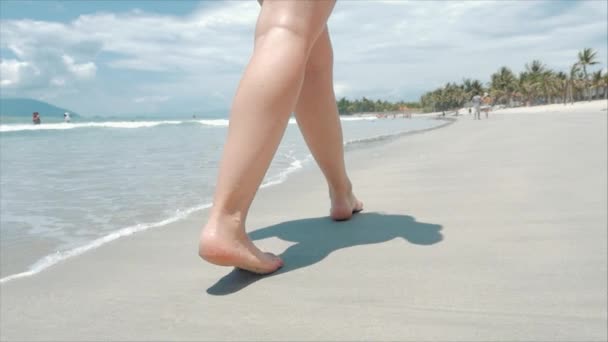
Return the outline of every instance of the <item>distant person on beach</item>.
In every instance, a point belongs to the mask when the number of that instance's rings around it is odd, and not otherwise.
[[[65,112],[64,115],[64,121],[65,123],[69,123],[71,121],[70,114],[67,112]]]
[[[472,102],[474,110],[474,119],[479,120],[480,120],[480,108],[482,99],[480,95],[478,94],[477,94],[472,98]]]
[[[491,108],[492,100],[488,93],[484,93],[484,97],[482,99],[482,104],[481,108],[483,112],[484,111],[486,119],[488,119],[489,112]]]
[[[411,118],[411,112],[407,106],[402,106],[398,109],[401,111],[403,111],[403,118]]]
[[[333,220],[349,220],[354,213],[363,210],[363,204],[354,195],[352,185],[345,168],[342,132],[333,86],[333,53],[327,23],[336,1],[302,1],[294,0],[277,1],[265,0],[262,4],[255,30],[253,53],[244,72],[232,103],[228,133],[220,164],[213,203],[208,220],[201,233],[199,244],[199,255],[208,262],[223,266],[231,266],[261,274],[271,273],[282,267],[283,261],[276,255],[263,252],[254,245],[245,229],[247,215],[251,204],[280,142],[292,112],[296,113],[297,122],[308,146],[326,179],[331,202],[330,215]]]
[[[41,123],[41,119],[39,114],[38,112],[34,112],[32,116],[32,120],[33,124],[37,125]]]

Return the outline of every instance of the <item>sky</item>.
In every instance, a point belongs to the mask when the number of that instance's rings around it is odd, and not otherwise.
[[[174,0],[135,1],[119,0],[19,1],[1,0],[0,5],[0,96],[34,98],[67,108],[83,115],[173,114],[208,113],[223,115],[227,113],[239,80],[252,52],[254,30],[259,8],[257,1],[196,1]],[[417,101],[422,94],[450,82],[461,82],[465,77],[489,82],[490,75],[504,65],[519,73],[531,60],[538,59],[554,70],[566,70],[575,62],[578,51],[588,47],[597,51],[599,64],[593,70],[606,69],[608,62],[608,1],[592,1],[522,1],[382,1],[339,0],[328,23],[334,47],[334,85],[337,97]]]

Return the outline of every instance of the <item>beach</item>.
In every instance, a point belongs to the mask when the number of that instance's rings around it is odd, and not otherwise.
[[[124,237],[58,263],[34,275],[0,283],[0,340],[269,340],[280,341],[345,340],[524,341],[603,341],[607,337],[607,100],[573,104],[506,109],[490,113],[490,120],[475,121],[468,114],[441,128],[412,133],[350,151],[345,156],[356,195],[365,203],[365,210],[346,223],[329,221],[329,196],[321,173],[313,166],[293,172],[285,182],[260,189],[249,214],[248,230],[261,248],[283,255],[285,267],[273,275],[263,277],[204,263],[197,256],[197,238],[208,211],[203,209],[157,228]]]

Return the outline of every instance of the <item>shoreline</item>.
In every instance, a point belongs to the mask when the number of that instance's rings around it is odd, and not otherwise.
[[[351,340],[389,339],[410,340],[430,339],[441,340],[537,339],[541,340],[606,339],[606,112],[576,108],[559,113],[559,120],[548,120],[554,113],[533,113],[526,117],[497,111],[488,120],[475,121],[465,116],[444,127],[345,154],[357,195],[365,202],[365,211],[348,222],[334,223],[327,219],[329,201],[321,172],[312,166],[291,176],[289,181],[259,191],[252,207],[247,229],[261,248],[283,254],[287,266],[273,276],[257,277],[202,263],[196,256],[196,236],[207,211],[195,213],[184,220],[119,240],[59,264],[46,272],[2,284],[0,339],[57,340],[109,339],[114,340],[178,339],[183,340],[294,340],[298,339]]]
[[[599,104],[605,104],[603,110],[608,110],[608,99],[596,99],[589,101],[578,101],[572,104],[570,103],[565,104],[561,103],[557,103],[545,105],[510,107],[499,108],[491,111],[491,113],[521,113],[525,114],[545,112],[558,112],[564,109],[569,111],[569,108],[594,108]],[[339,115],[342,117],[356,116],[357,117],[377,117],[377,115],[394,115],[392,114],[402,115],[404,112],[396,111],[391,111],[389,112],[367,112]],[[440,111],[436,112],[423,113],[419,112],[412,112],[410,117],[438,117],[442,115],[444,111]],[[469,107],[458,108],[459,116],[464,116],[468,114]],[[453,116],[454,110],[445,110],[446,117]]]

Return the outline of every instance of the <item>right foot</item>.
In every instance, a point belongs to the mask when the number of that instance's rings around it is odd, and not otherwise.
[[[231,266],[259,274],[268,274],[274,272],[283,266],[283,262],[279,257],[269,253],[265,253],[258,249],[248,237],[243,228],[239,227],[227,227],[209,222],[203,230],[200,240],[199,247],[199,255],[205,260],[213,264],[224,266]]]

